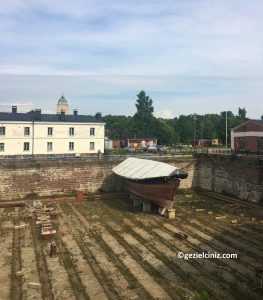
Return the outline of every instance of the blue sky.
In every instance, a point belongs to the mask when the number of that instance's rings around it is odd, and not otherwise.
[[[0,111],[9,111],[11,105],[19,105],[19,111],[25,111],[35,108],[42,108],[44,112],[55,112],[56,103],[62,92],[68,100],[71,109],[77,108],[79,113],[90,114],[100,111],[104,114],[119,114],[134,115],[136,96],[142,88],[154,101],[155,115],[165,117],[196,113],[219,113],[225,110],[231,110],[236,114],[239,107],[246,107],[248,117],[259,118],[263,113],[263,0],[125,0],[66,0],[62,1],[46,0],[1,0],[0,13]]]

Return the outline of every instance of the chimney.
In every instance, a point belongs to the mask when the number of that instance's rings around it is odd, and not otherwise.
[[[63,110],[61,110],[60,119],[62,121],[66,120],[65,119],[65,111]]]
[[[76,109],[73,110],[73,115],[76,116],[78,115],[78,110]]]
[[[95,115],[95,118],[98,120],[102,118],[102,113],[101,112],[97,112]]]
[[[34,113],[35,117],[35,120],[40,120],[41,118],[41,109],[35,109]]]
[[[15,114],[17,113],[17,106],[12,106],[12,113]]]

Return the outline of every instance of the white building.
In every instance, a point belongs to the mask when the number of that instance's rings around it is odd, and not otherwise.
[[[17,107],[13,106],[11,113],[4,112],[0,112],[0,156],[17,155],[70,155],[77,155],[102,152],[100,153],[104,153],[104,128],[105,124],[101,119],[101,115],[91,116],[79,115],[75,109],[72,115],[68,114],[68,105],[66,99],[62,96],[59,101],[57,107],[58,114],[42,114],[40,109],[26,113],[17,113]],[[62,98],[63,103],[60,102]]]

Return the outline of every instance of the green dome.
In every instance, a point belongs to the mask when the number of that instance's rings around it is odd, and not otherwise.
[[[58,101],[58,104],[68,104],[67,100],[66,99],[63,95],[63,93],[61,97]]]

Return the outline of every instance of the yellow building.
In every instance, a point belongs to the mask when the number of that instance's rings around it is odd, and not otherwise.
[[[67,103],[62,103],[61,98],[57,104],[61,109],[59,114],[42,114],[40,109],[26,113],[17,113],[17,107],[12,107],[12,113],[0,112],[0,156],[17,155],[51,155],[49,154],[62,155],[68,154],[77,155],[100,152],[104,154],[104,130],[105,124],[102,120],[100,115],[93,116],[79,115],[75,109],[73,114],[67,114],[68,110],[63,109]]]
[[[219,140],[217,139],[212,139],[212,145],[219,145]]]

